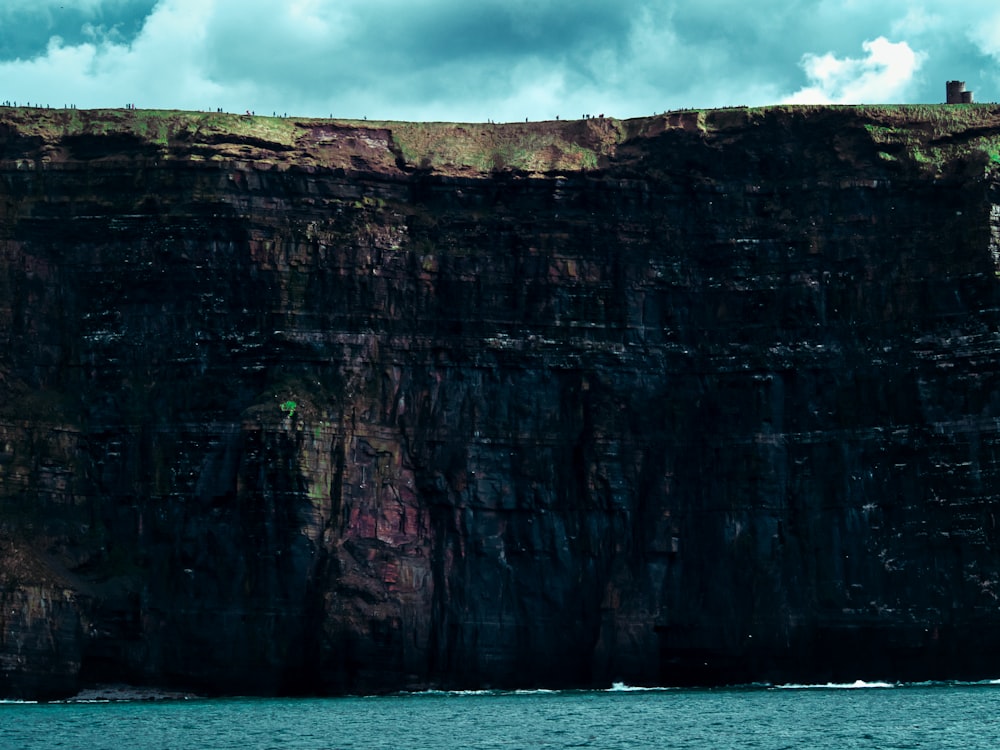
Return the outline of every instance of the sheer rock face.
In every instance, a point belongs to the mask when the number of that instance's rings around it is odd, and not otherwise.
[[[303,122],[279,139],[236,117],[231,132],[198,130],[198,115],[175,116],[154,137],[120,114],[0,112],[0,695],[24,697],[64,696],[92,683],[123,682],[229,693],[365,692],[433,687],[713,683],[998,676],[1000,672],[1000,551],[996,518],[1000,413],[1000,194],[988,154],[1000,113],[977,106],[974,128],[952,111],[744,110],[517,126],[429,126],[418,143],[412,125]]]

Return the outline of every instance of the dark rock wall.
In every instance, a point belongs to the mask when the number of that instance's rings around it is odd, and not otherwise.
[[[846,109],[804,117],[785,114],[707,131],[684,119],[624,141],[596,170],[541,174],[501,171],[472,178],[403,164],[380,130],[387,169],[359,159],[355,169],[277,168],[262,160],[193,160],[118,136],[64,138],[59,159],[44,160],[39,143],[4,130],[0,175],[0,694],[65,695],[88,683],[125,681],[233,693],[362,692],[425,687],[699,683],[997,676],[1000,672],[1000,550],[997,546],[999,192],[985,158],[973,155],[930,168],[901,154],[886,160],[861,120]]]

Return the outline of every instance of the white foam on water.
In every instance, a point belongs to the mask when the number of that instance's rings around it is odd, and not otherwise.
[[[816,689],[860,689],[883,688],[894,688],[900,686],[896,683],[891,683],[879,681],[869,682],[861,680],[857,680],[852,683],[799,684],[787,684],[775,685],[773,689],[793,689],[797,690]]]
[[[662,687],[631,686],[621,682],[614,682],[611,687],[606,689],[605,692],[650,692],[671,690],[675,690],[678,688]]]
[[[431,689],[427,690],[399,693],[395,695],[416,696],[488,696],[500,694],[500,691],[490,689],[474,690],[450,690]],[[385,696],[376,694],[377,695],[361,696],[367,698],[380,698]]]

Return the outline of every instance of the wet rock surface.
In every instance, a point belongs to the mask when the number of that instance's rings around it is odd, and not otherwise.
[[[64,113],[0,112],[0,694],[7,697],[68,697],[91,685],[117,683],[210,693],[364,693],[433,687],[509,687],[1000,677],[1000,552],[997,545],[1000,198],[994,157],[1000,112],[982,108],[728,110],[651,118],[500,126],[423,126],[234,118],[210,128],[195,115]]]

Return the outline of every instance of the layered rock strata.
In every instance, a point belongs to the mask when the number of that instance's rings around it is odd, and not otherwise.
[[[154,112],[0,110],[0,697],[59,697],[99,683],[128,683],[213,693],[353,693],[436,687],[518,687],[1000,677],[1000,550],[996,517],[1000,418],[1000,188],[1000,109],[976,107],[788,108],[673,113],[639,120],[477,125],[342,122]]]

